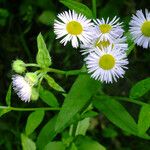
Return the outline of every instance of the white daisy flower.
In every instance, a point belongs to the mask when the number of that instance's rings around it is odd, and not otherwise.
[[[111,83],[114,81],[116,82],[119,77],[123,78],[123,76],[125,73],[124,69],[127,69],[126,64],[127,66],[128,62],[126,54],[122,52],[118,49],[115,49],[111,47],[113,46],[108,46],[110,47],[105,48],[100,51],[96,51],[92,53],[89,54],[85,59],[86,64],[88,69],[88,73],[92,73],[91,77],[102,82]]]
[[[130,31],[135,43],[138,45],[144,47],[142,48],[146,48],[150,47],[150,11],[149,13],[147,9],[145,9],[145,14],[141,11],[143,10],[138,10],[135,15],[132,16],[132,20],[130,22]]]
[[[31,95],[32,91],[32,87],[26,79],[22,76],[18,75],[14,75],[12,78],[12,82],[14,91],[16,92],[18,96],[22,101],[29,102],[30,100]]]
[[[108,40],[100,40],[100,38],[94,38],[93,40],[86,44],[81,44],[81,47],[82,51],[81,49],[82,55],[83,55],[99,50],[103,50],[101,49],[106,48],[110,46],[111,44],[115,49],[119,49],[124,52],[125,51],[128,49],[128,44],[126,42],[126,37],[121,37],[116,39],[114,39],[111,43],[111,41],[107,39]]]
[[[110,22],[109,18],[109,16],[105,22],[104,18],[100,19],[102,20],[98,19],[94,20],[95,24],[96,24],[95,27],[95,35],[97,35],[100,39],[101,40],[106,40],[104,41],[108,40],[112,42],[115,39],[113,38],[118,38],[122,36],[124,31],[122,28],[122,23],[117,22],[120,21],[118,20],[120,19],[115,16]]]
[[[73,47],[75,48],[79,47],[79,41],[80,41],[85,44],[85,43],[89,42],[92,38],[91,36],[91,32],[90,28],[94,27],[93,26],[93,23],[89,22],[92,21],[86,18],[86,17],[81,14],[77,14],[74,10],[72,11],[69,10],[68,12],[66,11],[62,13],[58,14],[58,17],[60,20],[61,21],[55,20],[54,25],[54,33],[55,33],[57,37],[56,37],[57,39],[61,38],[63,39],[59,42],[65,45],[67,44],[67,42],[71,41]]]

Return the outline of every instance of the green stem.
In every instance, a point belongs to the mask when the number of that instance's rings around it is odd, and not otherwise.
[[[9,107],[5,106],[0,106],[1,109],[8,109],[14,111],[32,111],[39,110],[52,111],[57,111],[61,109],[59,108],[54,108],[46,107],[32,108],[21,108],[13,107],[7,106]]]
[[[92,0],[92,5],[93,15],[94,19],[95,19],[97,15],[96,14],[96,0]]]
[[[25,67],[40,67],[38,64],[30,63],[26,64],[25,63]]]
[[[114,98],[118,100],[125,101],[133,103],[140,105],[143,105],[141,106],[146,105],[150,105],[148,104],[140,101],[129,99],[131,98],[126,97],[122,97],[114,96]]]

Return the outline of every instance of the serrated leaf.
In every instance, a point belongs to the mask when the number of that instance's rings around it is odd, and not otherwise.
[[[27,121],[26,128],[25,129],[26,135],[29,135],[34,132],[34,131],[39,125],[42,121],[44,117],[44,110],[36,110],[36,111],[31,113],[28,118]]]
[[[49,85],[51,87],[57,91],[62,92],[64,92],[64,90],[61,86],[57,84],[53,78],[48,75],[45,75],[44,77],[47,81],[47,82]]]
[[[52,62],[51,63],[51,58],[48,51],[42,35],[41,33],[40,33],[37,38],[38,53],[37,54],[36,59],[37,63],[41,66],[39,67],[46,68],[50,66]]]
[[[12,84],[10,84],[6,95],[6,103],[9,107],[11,104],[11,92]]]
[[[147,93],[150,89],[150,78],[148,78],[143,80],[142,80],[135,84],[130,91],[130,98],[131,98],[135,99],[140,97]]]
[[[149,128],[150,126],[150,106],[149,105],[146,105],[142,106],[142,107],[140,111],[138,122],[138,131],[140,135],[144,135]]]
[[[117,101],[108,96],[99,96],[95,97],[95,98],[93,102],[94,106],[100,111],[113,123],[117,126],[124,130],[125,131],[126,131],[135,135],[137,135],[137,125],[132,117],[122,105]]]
[[[59,104],[56,98],[53,93],[49,92],[51,91],[46,90],[41,87],[40,86],[39,94],[40,98],[47,104],[52,107],[58,107],[59,105]]]
[[[24,134],[21,134],[21,138],[22,148],[24,150],[36,150],[36,146],[35,143]]]
[[[93,18],[92,11],[85,5],[79,2],[70,0],[60,0],[61,4],[62,3],[69,8],[69,9],[74,10],[78,13],[84,14],[85,16],[89,18]]]
[[[96,141],[95,141],[88,137],[84,136],[78,136],[75,142],[75,144],[78,150],[106,150],[105,147]]]
[[[65,147],[63,143],[61,142],[50,142],[45,146],[44,150],[65,150]]]
[[[37,138],[37,142],[36,143],[38,147],[39,150],[43,150],[43,147],[48,144],[52,139],[53,141],[53,139],[56,135],[57,134],[54,129],[55,128],[55,124],[56,122],[57,116],[54,116],[53,118],[49,120],[41,130]]]
[[[71,119],[72,118],[88,103],[91,97],[100,87],[100,82],[96,81],[93,79],[88,75],[80,75],[74,83],[66,97],[64,101],[64,103],[61,110],[60,111],[58,115],[58,117],[55,130],[58,131],[64,127]]]

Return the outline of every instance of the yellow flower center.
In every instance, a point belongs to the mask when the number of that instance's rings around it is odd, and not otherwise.
[[[99,65],[102,69],[107,70],[108,70],[112,69],[115,65],[115,59],[112,55],[108,54],[103,55],[102,57],[100,57],[99,61]]]
[[[104,34],[105,33],[109,33],[111,31],[112,27],[111,25],[107,24],[101,24],[103,25],[99,25],[99,27],[100,31]]]
[[[98,49],[107,48],[110,44],[109,40],[104,41],[106,40],[101,41],[97,40],[95,46],[98,47],[100,48]]]
[[[145,21],[141,27],[141,30],[144,36],[150,37],[150,21]]]
[[[79,22],[75,21],[72,21],[68,23],[66,27],[66,29],[68,32],[69,33],[73,35],[77,35],[81,34],[82,30],[83,32],[83,27],[82,26]]]

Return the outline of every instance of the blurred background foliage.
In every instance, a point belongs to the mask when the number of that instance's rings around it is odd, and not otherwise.
[[[17,58],[24,60],[26,62],[35,62],[35,58],[37,51],[37,47],[36,38],[40,31],[43,35],[45,40],[53,61],[53,67],[64,70],[79,69],[81,68],[83,64],[82,57],[79,52],[79,50],[74,50],[69,44],[65,47],[59,44],[59,40],[55,40],[55,36],[53,30],[53,23],[58,13],[68,9],[57,0],[0,0],[0,100],[0,105],[5,105],[5,98],[7,90],[11,81],[11,77],[13,73],[11,69],[11,62]],[[109,150],[150,150],[150,142],[137,137],[131,136],[119,129],[111,123],[100,113],[100,116],[92,119],[90,127],[88,131],[88,135],[100,142]],[[104,90],[108,95],[121,96],[128,96],[129,89],[138,81],[144,79],[150,75],[150,51],[142,49],[141,47],[135,47],[134,51],[130,54],[129,59],[130,62],[129,69],[126,73],[125,79],[120,79],[119,82],[109,85],[104,85]],[[21,149],[20,133],[24,131],[24,126],[29,113],[25,112],[11,112],[0,118],[0,150],[17,150]],[[145,1],[137,0],[97,0],[97,18],[105,17],[104,18],[108,17],[112,18],[116,15],[119,16],[124,23],[124,28],[127,32],[129,22],[132,14],[138,9],[150,9],[150,1],[146,0]],[[12,105],[20,107],[30,107],[44,106],[46,105],[39,101],[36,103],[25,104],[19,100],[15,93],[12,97]],[[56,78],[66,91],[68,91],[74,81],[75,77],[69,77],[65,78],[59,75],[55,76]],[[34,133],[32,139],[35,139],[42,127],[53,114],[55,112],[46,112],[46,116],[43,122]],[[135,106],[130,103],[126,107],[133,116],[138,116],[139,107]],[[86,5],[91,9],[92,8],[92,4],[91,0],[76,0]],[[61,104],[63,101],[63,97],[57,93],[53,93],[59,98]],[[148,94],[141,98],[144,101],[148,101],[150,94]],[[55,138],[60,140],[60,135]]]

